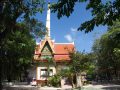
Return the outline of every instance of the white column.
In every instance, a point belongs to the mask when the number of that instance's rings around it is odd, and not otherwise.
[[[37,70],[37,80],[40,80],[40,67],[38,67]]]

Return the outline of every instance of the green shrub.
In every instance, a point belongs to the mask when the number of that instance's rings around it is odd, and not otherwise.
[[[59,75],[55,75],[51,77],[49,77],[48,82],[51,86],[58,87],[60,86],[60,82],[61,80]]]

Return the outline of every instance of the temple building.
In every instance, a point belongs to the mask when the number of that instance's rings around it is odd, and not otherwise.
[[[48,5],[47,16],[46,21],[46,25],[47,31],[46,29],[46,34],[43,40],[40,41],[38,45],[37,45],[35,50],[34,61],[37,63],[36,66],[35,72],[32,73],[35,73],[35,76],[34,76],[39,84],[40,83],[41,83],[46,81],[48,77],[47,78],[48,66],[49,68],[49,76],[55,75],[57,73],[63,69],[67,68],[66,64],[64,63],[70,63],[71,60],[69,56],[69,53],[74,50],[74,45],[73,41],[72,43],[56,43],[53,39],[52,41],[50,33],[52,30],[50,28],[50,12],[49,3]]]

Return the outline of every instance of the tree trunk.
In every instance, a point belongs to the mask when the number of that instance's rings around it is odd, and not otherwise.
[[[73,80],[73,76],[72,74],[71,79],[72,87],[75,88],[75,86]]]
[[[0,67],[0,90],[2,90],[2,70],[3,72],[2,68],[3,69],[1,64]],[[2,61],[1,58],[0,60]]]
[[[77,78],[76,82],[77,80],[77,87],[82,87],[82,85],[81,74],[79,73],[76,74],[76,80]]]
[[[1,68],[0,69],[0,90],[2,90],[2,79]]]

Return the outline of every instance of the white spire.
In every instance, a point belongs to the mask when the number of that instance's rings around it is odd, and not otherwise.
[[[47,29],[46,33],[46,37],[50,37],[50,3],[48,3],[47,15],[46,22],[46,31]]]

